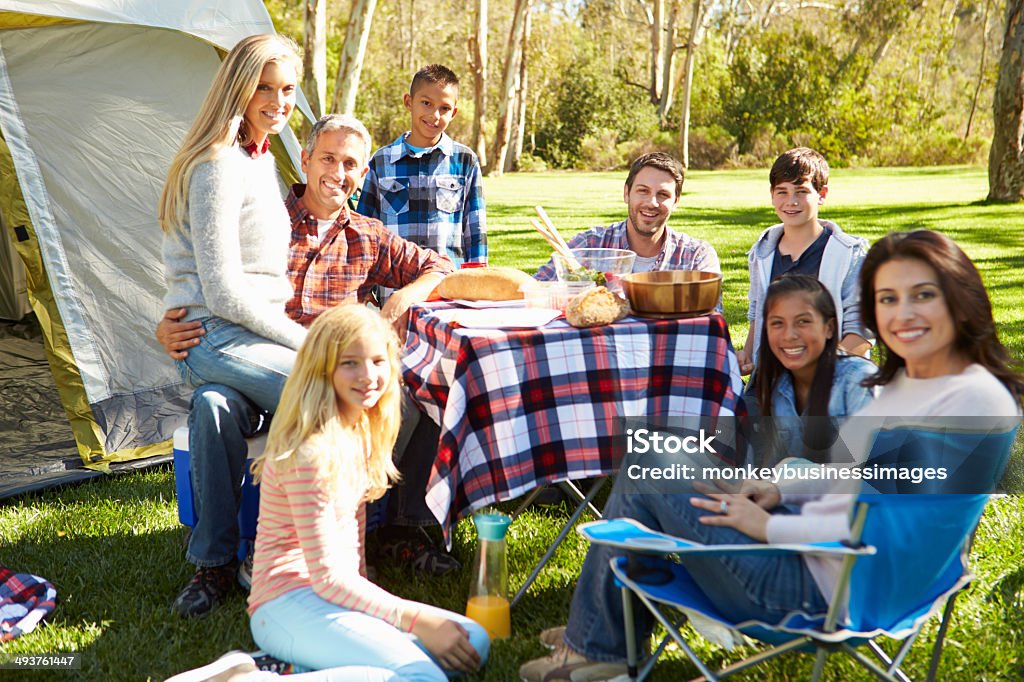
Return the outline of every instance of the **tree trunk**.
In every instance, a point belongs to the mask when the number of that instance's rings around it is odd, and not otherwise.
[[[334,112],[344,114],[354,114],[356,98],[358,91],[361,72],[376,4],[376,0],[354,0],[346,31],[345,39],[341,52],[332,108]]]
[[[702,0],[694,0],[688,41],[686,47],[686,55],[684,64],[685,82],[683,94],[680,128],[680,152],[681,160],[685,168],[689,168],[689,158],[688,154],[691,100],[693,75],[696,53],[703,36],[703,15],[705,7]]]
[[[651,103],[657,106],[662,100],[664,57],[666,46],[665,32],[663,27],[665,11],[665,0],[654,0],[654,7],[651,24],[650,83],[649,87]]]
[[[516,0],[515,11],[507,45],[496,133],[492,157],[486,174],[497,176],[501,175],[510,141],[519,64],[522,54],[522,37],[525,30],[525,18],[530,10],[531,0]]]
[[[662,78],[662,84],[658,106],[658,117],[662,126],[667,126],[668,120],[668,114],[673,102],[677,79],[674,66],[676,30],[679,4],[673,3],[665,33],[667,46],[663,55]]]
[[[985,4],[983,17],[981,54],[979,62],[978,75],[972,99],[969,113],[965,129],[964,140],[965,142],[969,139],[971,131],[974,116],[977,109],[981,88],[984,81],[984,76],[990,31],[990,26],[989,15],[993,0],[985,0]]]
[[[994,134],[990,152],[989,167],[989,200],[1002,201],[1024,201],[1024,0],[1007,0],[1005,31],[993,105]]]
[[[481,166],[486,168],[487,162],[487,152],[485,122],[487,98],[486,88],[487,84],[487,65],[488,5],[487,0],[476,0],[475,12],[474,33],[470,37],[470,49],[471,65],[474,81],[474,112],[471,144],[477,155]]]
[[[326,26],[327,0],[306,0],[305,7],[303,76],[302,86],[314,115],[318,118],[325,114],[327,69],[326,64],[326,43],[327,31]],[[303,121],[303,139],[308,133],[308,123]]]
[[[519,169],[519,161],[522,154],[525,136],[528,84],[528,73],[527,69],[528,57],[528,50],[531,28],[531,17],[527,12],[522,42],[519,75],[517,81],[516,110],[512,148],[505,166],[505,172],[511,172]]]

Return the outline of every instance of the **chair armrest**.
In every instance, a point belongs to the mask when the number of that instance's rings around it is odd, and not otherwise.
[[[620,518],[588,522],[577,527],[577,532],[593,543],[611,546],[630,551],[662,555],[667,554],[685,555],[702,554],[733,554],[754,552],[761,553],[791,553],[834,556],[851,556],[872,555],[876,553],[876,548],[869,545],[855,546],[845,541],[776,544],[762,543],[716,545],[706,545],[652,530],[632,519]]]

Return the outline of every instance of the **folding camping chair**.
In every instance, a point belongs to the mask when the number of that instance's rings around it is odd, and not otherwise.
[[[994,490],[1005,467],[1017,431],[1015,427],[1007,432],[971,434],[929,433],[914,429],[900,429],[879,433],[872,452],[891,465],[923,462],[944,463],[970,478],[954,481],[953,493],[915,494],[881,494],[875,490],[860,493],[855,503],[850,542],[767,545],[706,546],[656,532],[628,519],[603,520],[581,525],[579,532],[592,541],[629,550],[671,555],[755,552],[795,552],[843,557],[842,572],[826,616],[814,619],[794,612],[780,623],[730,622],[716,610],[681,564],[661,558],[672,580],[661,584],[646,584],[630,575],[629,557],[615,557],[609,562],[622,592],[630,679],[644,679],[671,638],[677,643],[707,680],[717,680],[789,651],[815,652],[816,658],[811,680],[820,679],[828,654],[843,651],[881,679],[909,681],[900,667],[925,622],[945,604],[943,617],[933,648],[928,680],[935,677],[956,594],[971,581],[965,563],[970,540],[990,495],[962,490]],[[716,623],[773,647],[713,673],[688,644],[675,623],[661,611],[662,604],[698,614]],[[669,632],[641,671],[639,667],[633,611],[634,595]],[[873,639],[880,635],[905,641],[891,658]],[[875,658],[858,649],[865,645]],[[845,604],[846,614],[841,623],[839,617]]]

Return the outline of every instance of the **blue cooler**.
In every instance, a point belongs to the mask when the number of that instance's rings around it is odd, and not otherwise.
[[[256,537],[259,503],[259,487],[253,483],[250,469],[253,458],[261,454],[266,444],[266,434],[261,434],[247,440],[249,450],[243,479],[241,500],[238,519],[240,535],[239,559],[243,558]],[[193,491],[190,473],[190,457],[188,441],[189,431],[187,427],[179,427],[173,434],[173,457],[179,521],[185,526],[194,527],[196,520]]]

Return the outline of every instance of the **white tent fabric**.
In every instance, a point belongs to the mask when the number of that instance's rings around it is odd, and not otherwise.
[[[260,0],[31,0],[0,0],[0,10],[78,21],[0,31],[0,128],[10,150],[50,283],[91,408],[102,435],[104,453],[86,459],[97,462],[169,439],[183,418],[188,396],[170,362],[153,337],[153,328],[163,311],[164,281],[156,207],[168,165],[201,103],[220,60],[214,46],[226,50],[247,35],[275,30]],[[297,169],[299,145],[289,130],[282,137]]]

